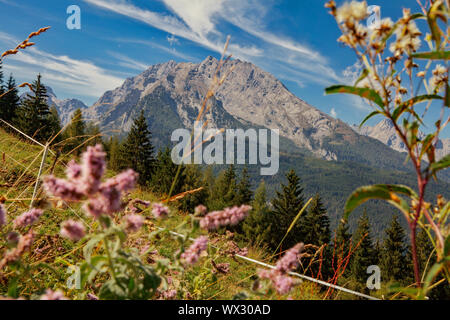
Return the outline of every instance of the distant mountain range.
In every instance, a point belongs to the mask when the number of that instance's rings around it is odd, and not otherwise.
[[[326,160],[348,160],[383,168],[403,169],[402,156],[374,139],[359,134],[346,124],[325,114],[294,95],[275,77],[250,63],[232,59],[222,67],[222,74],[233,68],[226,80],[216,93],[211,110],[207,117],[210,127],[229,128],[248,126],[279,129],[281,136],[290,141],[299,149]],[[136,116],[143,110],[147,117],[150,126],[157,139],[162,139],[161,144],[168,144],[170,137],[170,132],[179,127],[191,128],[200,108],[219,61],[210,56],[198,64],[169,62],[152,66],[138,76],[126,80],[122,86],[106,93],[92,106],[85,111],[86,118],[97,119],[104,132],[127,132]]]
[[[385,119],[380,122],[374,126],[364,126],[360,128],[356,125],[352,126],[357,133],[374,138],[380,141],[391,148],[402,153],[407,151],[404,144],[401,140],[397,135],[395,131],[394,127],[391,121],[387,119]],[[436,146],[436,158],[439,159],[445,156],[450,153],[450,138],[445,139],[440,139]],[[420,133],[420,138],[424,137],[424,133]]]
[[[334,228],[342,216],[345,200],[356,187],[378,183],[401,183],[415,187],[416,181],[409,164],[404,165],[405,156],[389,146],[382,140],[368,134],[356,132],[351,126],[322,112],[294,95],[275,77],[250,63],[232,59],[223,66],[222,75],[233,68],[230,74],[211,100],[211,108],[206,117],[209,128],[271,128],[280,130],[280,170],[277,176],[260,177],[258,166],[249,166],[254,186],[264,178],[271,196],[284,179],[283,174],[292,167],[300,175],[307,197],[320,192],[326,206]],[[158,147],[170,145],[172,131],[179,128],[192,128],[210,84],[218,63],[214,57],[208,57],[199,64],[169,62],[152,66],[140,74],[125,81],[122,86],[107,92],[93,105],[88,108],[79,100],[71,99],[61,101],[49,92],[49,100],[58,108],[62,121],[66,122],[77,107],[82,108],[85,118],[95,121],[105,134],[127,134],[134,118],[143,110],[148,122],[154,143]],[[370,202],[365,207],[372,219],[375,231],[383,230],[387,225],[394,210],[382,202]],[[439,192],[450,198],[450,185],[442,181],[431,183],[429,195],[434,198]]]

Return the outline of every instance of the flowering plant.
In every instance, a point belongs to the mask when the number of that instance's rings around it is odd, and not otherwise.
[[[439,0],[429,1],[427,8],[418,1],[422,9],[421,13],[412,14],[409,9],[404,9],[402,17],[394,23],[390,18],[383,19],[373,29],[366,28],[361,21],[367,17],[367,2],[352,1],[337,8],[335,1],[331,0],[326,4],[342,32],[338,41],[351,48],[356,54],[362,67],[361,74],[353,85],[336,85],[326,89],[326,94],[345,93],[360,96],[372,105],[374,111],[363,120],[361,125],[374,116],[381,115],[391,121],[397,134],[405,146],[417,176],[418,192],[405,185],[377,185],[361,187],[352,194],[346,202],[344,220],[359,205],[370,199],[382,199],[393,205],[401,211],[409,226],[416,289],[401,290],[416,298],[424,298],[438,275],[442,272],[450,282],[450,236],[447,222],[450,211],[449,203],[440,196],[434,205],[425,198],[426,188],[432,177],[437,177],[438,172],[450,166],[450,154],[437,160],[435,152],[439,139],[439,135],[450,121],[447,111],[450,105],[450,91],[448,83],[448,67],[440,63],[447,64],[450,54],[448,50],[449,37],[447,24],[449,13],[448,1]],[[427,232],[436,250],[437,262],[422,278],[420,274],[416,243],[416,234],[418,225]],[[435,120],[433,132],[421,136],[421,129],[425,126],[423,120],[432,104],[442,104],[440,117]],[[421,20],[425,21],[430,31],[424,37],[417,24]],[[429,103],[425,108],[419,109],[418,104],[424,102]],[[429,48],[425,51],[421,51],[424,42]],[[432,75],[427,80],[427,75],[432,68]]]

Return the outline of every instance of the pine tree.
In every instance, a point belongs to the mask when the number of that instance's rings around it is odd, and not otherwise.
[[[232,206],[236,204],[237,191],[236,176],[235,170],[233,165],[230,165],[227,170],[220,172],[213,186],[212,191],[208,200],[208,208],[211,210],[220,210]]]
[[[351,264],[351,272],[354,279],[358,283],[360,288],[365,288],[368,275],[367,274],[367,268],[372,265],[376,265],[377,263],[375,250],[373,246],[372,239],[370,232],[370,224],[369,219],[365,211],[358,221],[358,226],[353,237],[355,245],[360,243],[359,247],[355,251],[352,257]]]
[[[407,248],[405,242],[405,232],[400,224],[396,215],[394,215],[391,221],[390,226],[385,232],[386,236],[383,242],[381,258],[382,256],[381,263],[382,277],[388,281],[403,281],[405,278],[407,273],[406,266],[406,258]]]
[[[237,185],[237,190],[235,199],[234,204],[237,205],[248,204],[252,201],[253,195],[253,193],[251,189],[251,185],[250,178],[247,167],[244,167],[241,173],[240,179],[238,184]]]
[[[4,93],[5,92],[4,83],[3,72],[2,68],[3,69],[2,63],[0,60],[0,95]],[[0,99],[0,106],[2,101]]]
[[[327,212],[323,205],[320,195],[317,194],[313,199],[303,220],[304,221],[303,230],[305,237],[303,240],[305,244],[313,244],[319,246],[329,243],[331,237],[329,225],[330,225],[329,219],[327,215]]]
[[[427,274],[436,262],[436,254],[432,243],[425,229],[421,229],[419,233],[418,231],[416,242],[417,248],[417,254],[421,272]],[[428,294],[428,298],[435,300],[448,300],[450,296],[450,288],[446,280],[445,281],[431,290]],[[444,278],[444,276],[440,275],[433,281],[436,283]],[[412,274],[412,267],[409,273]]]
[[[242,225],[242,234],[241,238],[246,242],[249,242],[255,245],[262,246],[266,246],[270,243],[271,231],[271,222],[270,215],[271,213],[267,203],[267,193],[264,181],[262,181],[255,192],[255,197],[251,204],[253,208],[248,217],[244,221]]]
[[[2,63],[0,60],[0,96],[2,96],[5,92],[6,89],[4,83],[3,72],[2,67]],[[6,110],[5,107],[5,98],[4,96],[0,98],[0,119],[6,120],[5,117]]]
[[[116,136],[110,138],[109,142],[107,143],[108,161],[108,168],[115,171],[119,171],[121,168],[121,145],[118,137]]]
[[[51,137],[51,133],[49,125],[49,119],[50,111],[47,102],[47,92],[46,88],[41,81],[41,76],[40,73],[32,85],[33,93],[28,95],[22,102],[17,113],[16,123],[19,128],[28,135],[33,136],[38,140],[42,142],[46,142]]]
[[[151,142],[151,134],[149,130],[143,110],[142,110],[139,116],[135,118],[131,128],[123,144],[121,157],[123,160],[123,166],[126,167],[131,168],[139,173],[139,183],[142,185],[147,185],[151,180],[155,164],[154,154],[154,148]]]
[[[62,140],[62,137],[60,133],[61,128],[61,124],[58,112],[55,106],[50,107],[50,113],[48,117],[48,121],[49,133],[50,137],[54,138],[53,142],[58,142]]]
[[[349,230],[349,225],[347,220],[341,220],[336,231],[334,242],[334,251],[335,249],[334,257],[334,261],[335,267],[339,262],[343,262],[345,265],[344,259],[346,259],[350,252],[350,245],[354,246],[354,243],[351,242],[352,236]],[[350,268],[347,266],[342,276],[346,278],[346,277],[350,275]],[[345,266],[343,265],[340,267],[342,268]]]
[[[192,194],[186,196],[182,199],[181,204],[181,209],[188,212],[193,212],[196,206],[206,203],[206,200],[208,196],[208,189],[207,182],[204,180],[202,172],[197,164],[186,165],[184,172],[184,184],[182,188],[183,191],[187,191],[197,189],[203,186],[203,189]]]
[[[14,123],[16,117],[17,109],[19,105],[20,99],[18,95],[18,90],[17,90],[15,81],[11,73],[8,82],[4,91],[7,92],[0,100],[1,110],[0,118],[10,123]],[[1,88],[0,91],[1,93]]]
[[[276,249],[288,230],[291,224],[300,211],[304,204],[303,190],[300,186],[300,180],[293,169],[286,175],[287,179],[287,184],[281,184],[281,191],[276,191],[276,197],[271,202],[273,207],[271,215],[271,225],[272,235],[270,245],[273,249]],[[302,216],[286,237],[281,247],[286,249],[291,247],[298,243],[303,241],[305,235],[302,229],[304,219]]]
[[[71,120],[64,133],[65,143],[65,148],[67,152],[71,152],[73,149],[76,155],[80,154],[83,148],[79,148],[83,143],[86,139],[86,126],[83,117],[81,109],[76,109],[72,116]]]
[[[91,121],[90,121],[86,123],[85,134],[86,134],[86,138],[90,140],[85,144],[88,146],[94,146],[98,144],[103,144],[103,142],[101,132],[99,126],[95,124]]]
[[[184,167],[183,165],[178,165],[173,162],[171,156],[171,152],[170,148],[165,148],[165,150],[160,150],[158,153],[154,172],[152,176],[151,185],[153,190],[159,193],[164,195],[168,195],[179,167],[181,166],[181,170],[171,195],[175,195],[182,192],[182,187],[183,187],[185,178]]]
[[[348,221],[346,220],[341,220],[336,231],[335,245],[337,249],[340,253],[342,250],[344,254],[348,253],[350,245],[350,240],[352,237],[351,233],[349,232],[349,228]]]

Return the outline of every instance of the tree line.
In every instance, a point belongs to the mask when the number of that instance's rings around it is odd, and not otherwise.
[[[101,142],[101,137],[99,127],[90,122],[84,121],[82,117],[82,111],[79,109],[74,112],[71,118],[70,123],[63,129],[57,109],[55,105],[49,105],[47,88],[42,81],[42,76],[39,74],[36,79],[31,85],[30,92],[26,94],[23,98],[20,97],[14,77],[10,73],[9,79],[5,81],[1,63],[0,64],[0,105],[0,118],[18,129],[24,133],[42,143],[46,143],[52,140],[54,148],[59,148],[64,152],[73,152],[78,155],[83,149],[85,145],[90,145]],[[13,133],[8,126],[2,126],[7,130]]]
[[[259,246],[276,255],[276,249],[282,252],[300,242],[307,244],[321,253],[306,257],[302,271],[310,275],[327,281],[340,272],[342,273],[337,283],[342,284],[359,291],[370,293],[365,283],[370,275],[366,272],[369,266],[378,265],[381,271],[381,279],[385,289],[390,284],[408,285],[414,282],[412,269],[411,250],[407,243],[407,236],[396,215],[392,217],[389,228],[385,230],[383,240],[374,241],[371,231],[371,223],[366,213],[359,217],[356,229],[352,233],[347,222],[341,221],[336,231],[332,233],[329,218],[320,195],[316,194],[307,208],[286,236],[286,232],[306,202],[300,178],[293,169],[286,174],[285,182],[281,183],[273,199],[268,199],[264,181],[254,190],[247,166],[238,172],[232,164],[215,175],[211,166],[204,168],[194,165],[181,165],[180,174],[172,194],[204,187],[201,191],[185,197],[179,202],[180,209],[187,212],[193,212],[195,207],[200,204],[206,205],[209,211],[218,210],[236,205],[251,204],[253,208],[250,215],[241,225],[231,228],[241,243]],[[112,137],[106,144],[109,156],[110,167],[115,170],[119,170],[130,167],[140,173],[140,184],[163,196],[168,194],[178,168],[172,161],[170,148],[159,150],[156,156],[144,112],[135,119],[130,131],[122,142],[116,137]],[[431,266],[436,258],[433,252],[433,247],[426,232],[422,229],[417,238],[422,271]],[[432,292],[432,298],[450,297],[450,289],[439,285]],[[345,263],[339,270],[335,270],[339,259],[344,259]]]
[[[240,242],[261,247],[275,255],[301,241],[318,251],[305,259],[302,272],[327,281],[341,271],[338,283],[356,290],[368,292],[366,281],[369,276],[366,269],[372,265],[380,266],[382,283],[397,283],[407,285],[413,282],[412,274],[411,251],[407,244],[405,231],[400,224],[398,218],[394,215],[382,241],[374,241],[368,216],[364,214],[359,218],[356,230],[352,234],[347,223],[342,221],[335,232],[331,232],[327,211],[319,194],[315,195],[307,209],[294,224],[290,232],[285,234],[305,204],[304,190],[299,176],[292,170],[286,174],[285,182],[281,183],[273,199],[268,199],[264,180],[254,190],[247,166],[238,172],[232,164],[215,175],[211,165],[205,168],[195,165],[177,165],[172,162],[170,148],[161,149],[156,153],[144,113],[140,113],[134,120],[129,133],[122,140],[118,137],[103,138],[98,127],[83,119],[82,111],[78,109],[74,112],[68,125],[55,141],[63,151],[69,152],[76,156],[88,145],[103,143],[108,155],[109,168],[116,171],[131,168],[139,173],[139,185],[161,195],[168,195],[176,173],[180,168],[180,174],[171,195],[203,187],[200,191],[184,197],[179,204],[180,210],[192,213],[197,205],[204,204],[210,211],[243,204],[251,204],[254,209],[242,225],[231,228]],[[56,107],[48,105],[47,90],[39,74],[32,85],[33,92],[20,100],[13,75],[5,82],[0,64],[0,95],[6,93],[0,100],[0,118],[12,124],[25,133],[45,143],[61,131],[61,125]],[[433,247],[426,232],[422,230],[418,235],[417,244],[422,271],[436,262]],[[432,298],[449,298],[450,288],[438,286],[432,292]],[[336,271],[339,260],[346,262]]]

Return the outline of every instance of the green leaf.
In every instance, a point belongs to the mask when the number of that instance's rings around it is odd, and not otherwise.
[[[444,254],[445,256],[449,256],[450,254],[450,235],[448,236],[447,237],[445,241],[444,250]]]
[[[374,116],[378,114],[384,114],[384,113],[377,110],[378,111],[374,111],[367,116],[361,123],[359,126],[361,128],[366,121],[367,121]]]
[[[412,54],[412,58],[421,59],[440,60],[449,60],[450,58],[450,51],[434,51],[432,52],[424,52]]]
[[[440,96],[432,94],[433,95],[425,94],[427,95],[423,95],[417,96],[402,103],[394,110],[392,117],[395,122],[403,112],[408,111],[409,108],[418,103],[429,100],[438,99],[442,100],[444,98]]]
[[[344,219],[348,219],[349,214],[366,201],[374,199],[380,199],[385,200],[389,203],[396,207],[400,210],[405,214],[409,214],[409,206],[407,202],[403,199],[398,197],[396,194],[401,194],[406,195],[411,198],[417,198],[417,194],[410,188],[406,186],[400,185],[373,185],[371,186],[366,186],[356,189],[353,193],[348,199],[345,206]]]
[[[366,69],[362,69],[364,70],[362,71],[360,76],[356,81],[354,85],[356,87],[358,83],[364,79],[365,78],[366,78],[369,73],[370,72]]]
[[[313,199],[314,198],[310,198],[307,202],[299,212],[293,220],[289,227],[284,236],[280,242],[277,247],[274,251],[275,254],[281,246],[283,242],[295,225],[300,217],[309,205]]]
[[[383,109],[384,108],[384,104],[382,99],[375,90],[367,88],[360,88],[351,86],[341,85],[334,85],[336,86],[332,86],[325,89],[325,93],[327,94],[331,94],[344,93],[357,95],[365,99],[372,101],[376,104]]]
[[[438,171],[449,167],[450,165],[450,154],[447,154],[447,155],[437,162],[431,164],[430,168],[433,173],[437,172]]]
[[[447,82],[446,88],[445,103],[444,105],[447,107],[450,107],[450,87],[448,83]]]

